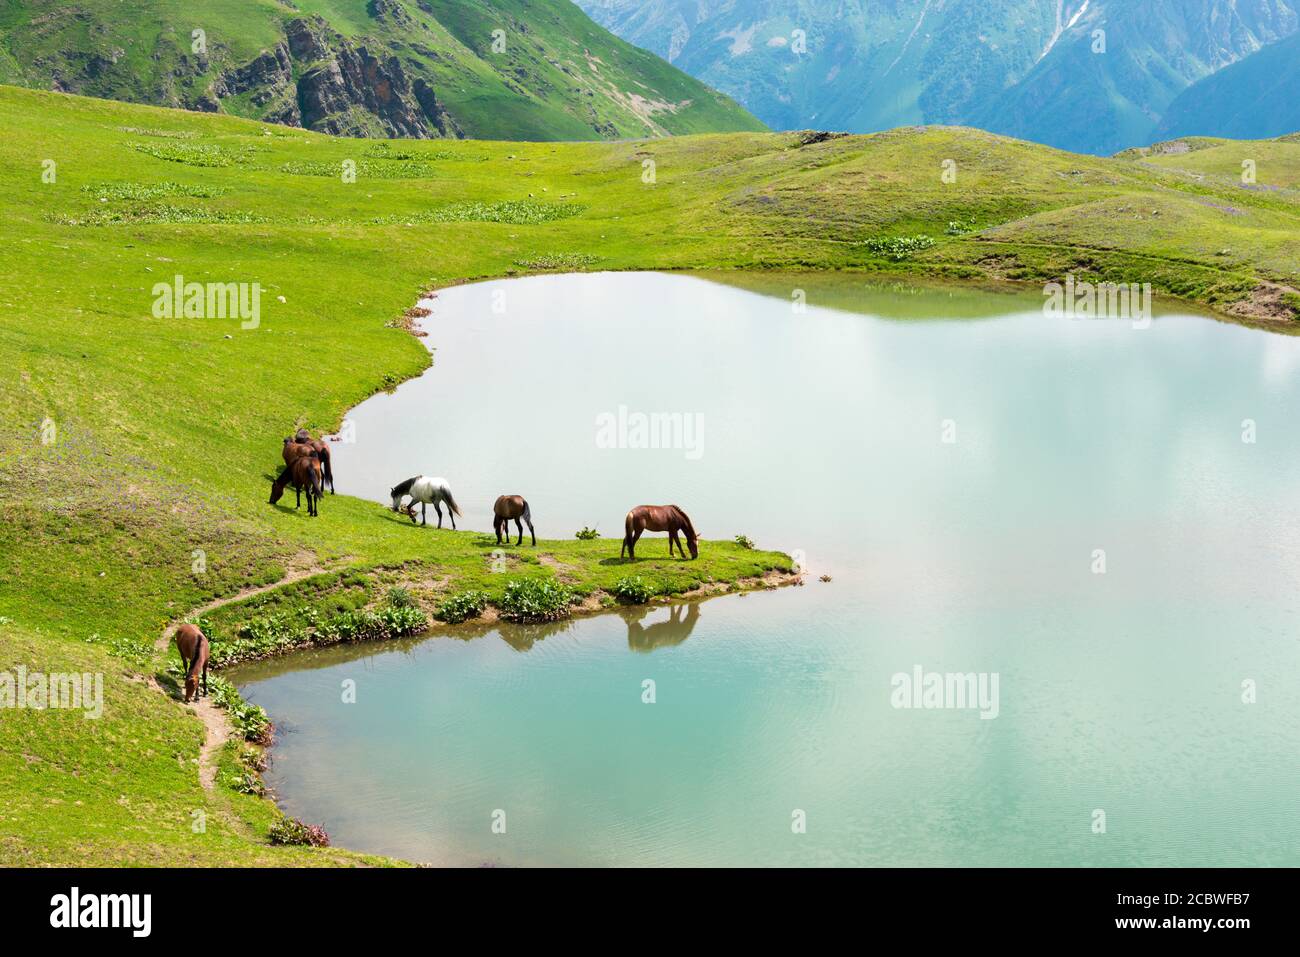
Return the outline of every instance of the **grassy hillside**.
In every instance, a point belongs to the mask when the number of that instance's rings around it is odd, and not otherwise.
[[[521,140],[576,140],[761,129],[761,124],[733,102],[656,57],[607,33],[567,0],[304,0],[291,4],[275,0],[211,0],[200,5],[174,0],[11,0],[0,13],[0,81],[142,103],[230,113],[347,135],[499,138]]]
[[[266,863],[355,861],[345,852],[270,848],[265,841],[275,808],[248,793],[239,747],[222,752],[216,788],[202,786],[201,726],[173,696],[174,682],[156,645],[166,626],[210,602],[291,578],[295,583],[210,614],[219,642],[233,639],[239,622],[309,602],[340,613],[378,604],[391,586],[406,587],[425,611],[468,586],[500,594],[503,578],[486,573],[492,541],[480,532],[419,532],[374,504],[336,495],[315,521],[265,503],[282,436],[298,425],[329,430],[359,399],[428,367],[428,352],[400,327],[421,291],[462,280],[554,268],[840,269],[959,279],[1080,277],[1140,281],[1228,310],[1255,312],[1272,302],[1275,327],[1292,328],[1286,299],[1300,283],[1300,142],[1222,143],[1189,153],[1106,159],[1076,156],[964,129],[919,129],[820,141],[793,134],[735,134],[610,143],[407,142],[389,147],[245,121],[0,86],[0,224],[0,368],[0,669],[104,671],[108,706],[102,720],[27,711],[0,714],[0,863]],[[245,331],[236,320],[154,318],[152,288],[180,272],[188,281],[259,282],[264,288],[260,326]],[[696,564],[645,558],[635,570],[666,592],[748,578],[788,564],[783,556],[710,541]],[[622,568],[599,564],[618,544],[567,540],[512,554],[509,578],[557,578],[598,599]],[[1258,185],[1232,178],[1233,156],[1258,157]],[[899,257],[877,240],[930,238]],[[208,831],[192,834],[191,811],[207,812]],[[358,164],[355,184],[340,180],[344,160]],[[956,160],[957,182],[942,182],[944,160]],[[643,179],[644,161],[655,161],[654,183]],[[619,516],[592,516],[611,528]]]

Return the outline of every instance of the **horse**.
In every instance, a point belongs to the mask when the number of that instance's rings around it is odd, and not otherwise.
[[[184,675],[184,699],[187,703],[199,697],[199,680],[202,676],[202,695],[208,694],[208,672],[210,656],[210,645],[207,638],[197,626],[185,622],[178,628],[175,635],[176,644],[182,659]]]
[[[293,437],[287,437],[283,440],[282,451],[282,457],[286,465],[290,465],[295,459],[305,456],[310,455],[313,450],[310,445],[297,442]]]
[[[297,499],[296,508],[300,508],[302,492],[306,491],[310,517],[318,517],[318,503],[323,494],[323,484],[321,462],[315,450],[296,458],[288,464],[273,484],[269,504],[277,504],[290,482],[294,485]]]
[[[438,528],[442,527],[442,511],[439,503],[447,504],[453,530],[456,529],[454,518],[461,514],[446,480],[440,477],[416,476],[400,483],[390,490],[393,512],[402,512],[401,501],[404,496],[410,496],[411,502],[406,512],[415,523],[415,504],[421,504],[421,525],[427,525],[427,504],[434,504],[438,519]]]
[[[314,440],[302,429],[294,436],[283,439],[282,456],[287,466],[295,459],[315,450],[321,461],[324,479],[329,488],[330,493],[334,494],[334,483],[332,473],[332,456],[328,443],[321,440]]]
[[[518,529],[519,537],[517,545],[522,545],[522,525],[520,519],[527,524],[532,538],[532,545],[536,546],[535,530],[531,521],[530,507],[525,499],[518,495],[503,495],[498,497],[494,504],[494,527],[498,544],[502,544],[502,534],[504,529],[506,543],[509,543],[509,521],[514,520]]]
[[[635,560],[634,547],[644,531],[667,531],[669,535],[669,550],[671,558],[674,543],[684,559],[685,555],[678,537],[679,530],[684,534],[693,560],[698,558],[698,537],[689,518],[681,508],[675,505],[657,506],[642,505],[634,508],[627,513],[625,520],[625,533],[620,558],[626,553],[630,560]]]

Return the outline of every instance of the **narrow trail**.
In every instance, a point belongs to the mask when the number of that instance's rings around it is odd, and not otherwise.
[[[314,555],[302,555],[298,563],[288,571],[283,578],[273,583],[243,588],[232,594],[206,603],[191,610],[166,626],[155,644],[155,649],[165,655],[168,651],[176,631],[186,619],[197,617],[257,595],[266,593],[333,570],[340,566],[327,567],[316,563]],[[202,697],[184,706],[193,711],[204,725],[205,735],[200,751],[199,770],[200,783],[207,790],[212,790],[216,780],[219,752],[233,736],[233,729],[225,710],[217,706],[210,697]],[[163,695],[174,696],[154,678],[149,683]]]
[[[328,567],[314,563],[313,555],[313,563],[291,568],[281,580],[263,585],[245,587],[231,595],[216,599],[190,610],[166,626],[155,644],[156,650],[165,652],[173,639],[175,632],[186,619],[200,616],[219,609],[227,605],[276,590],[299,581],[338,569],[341,565]]]

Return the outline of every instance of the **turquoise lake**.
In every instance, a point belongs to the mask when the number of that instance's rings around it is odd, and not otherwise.
[[[450,865],[1300,865],[1300,341],[1164,306],[1146,328],[1126,320],[1047,318],[1039,294],[870,283],[860,278],[622,273],[516,279],[447,289],[423,304],[433,367],[422,377],[358,406],[334,455],[339,491],[386,503],[388,487],[416,473],[446,476],[465,512],[461,527],[489,531],[496,494],[525,494],[542,540],[596,525],[617,558],[623,513],[635,503],[679,503],[708,540],[746,534],[760,546],[798,554],[808,571],[804,587],[602,615],[545,627],[473,627],[455,636],[315,651],[237,669],[230,675],[279,728],[268,778],[286,812],[326,827],[336,845]],[[971,707],[899,707],[896,678],[917,671],[996,678],[996,714]],[[655,448],[643,448],[638,416],[681,425]],[[647,534],[638,551],[667,552],[666,538]],[[344,682],[355,681],[356,703],[342,702]]]

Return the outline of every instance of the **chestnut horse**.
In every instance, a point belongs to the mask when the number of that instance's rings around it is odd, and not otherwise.
[[[510,541],[508,523],[513,519],[518,529],[519,538],[517,544],[522,545],[522,525],[520,519],[528,525],[533,546],[536,546],[535,530],[531,521],[530,507],[525,499],[518,495],[502,495],[494,502],[494,527],[498,544],[502,543],[503,529],[506,542]]]
[[[641,505],[629,511],[625,519],[625,535],[620,557],[626,552],[630,559],[635,560],[634,548],[644,531],[667,531],[669,535],[669,549],[671,558],[674,543],[684,559],[685,553],[677,536],[679,531],[685,535],[692,559],[698,558],[698,537],[689,518],[681,508],[675,505],[657,506]]]
[[[273,484],[269,504],[276,504],[283,495],[285,489],[290,483],[294,484],[297,499],[296,508],[300,508],[302,493],[306,491],[309,509],[308,514],[312,517],[318,516],[318,503],[323,494],[323,484],[321,462],[315,450],[296,458],[288,464]]]
[[[328,443],[321,440],[313,440],[305,430],[299,430],[295,437],[287,437],[283,440],[282,455],[286,465],[291,464],[294,459],[315,451],[321,460],[324,479],[329,488],[331,494],[334,494],[334,485],[332,473],[332,457]]]
[[[207,680],[210,655],[210,647],[208,639],[196,625],[185,623],[176,630],[175,639],[181,657],[184,674],[184,699],[187,703],[199,697],[199,681],[202,676],[202,694],[208,694],[208,684]]]

